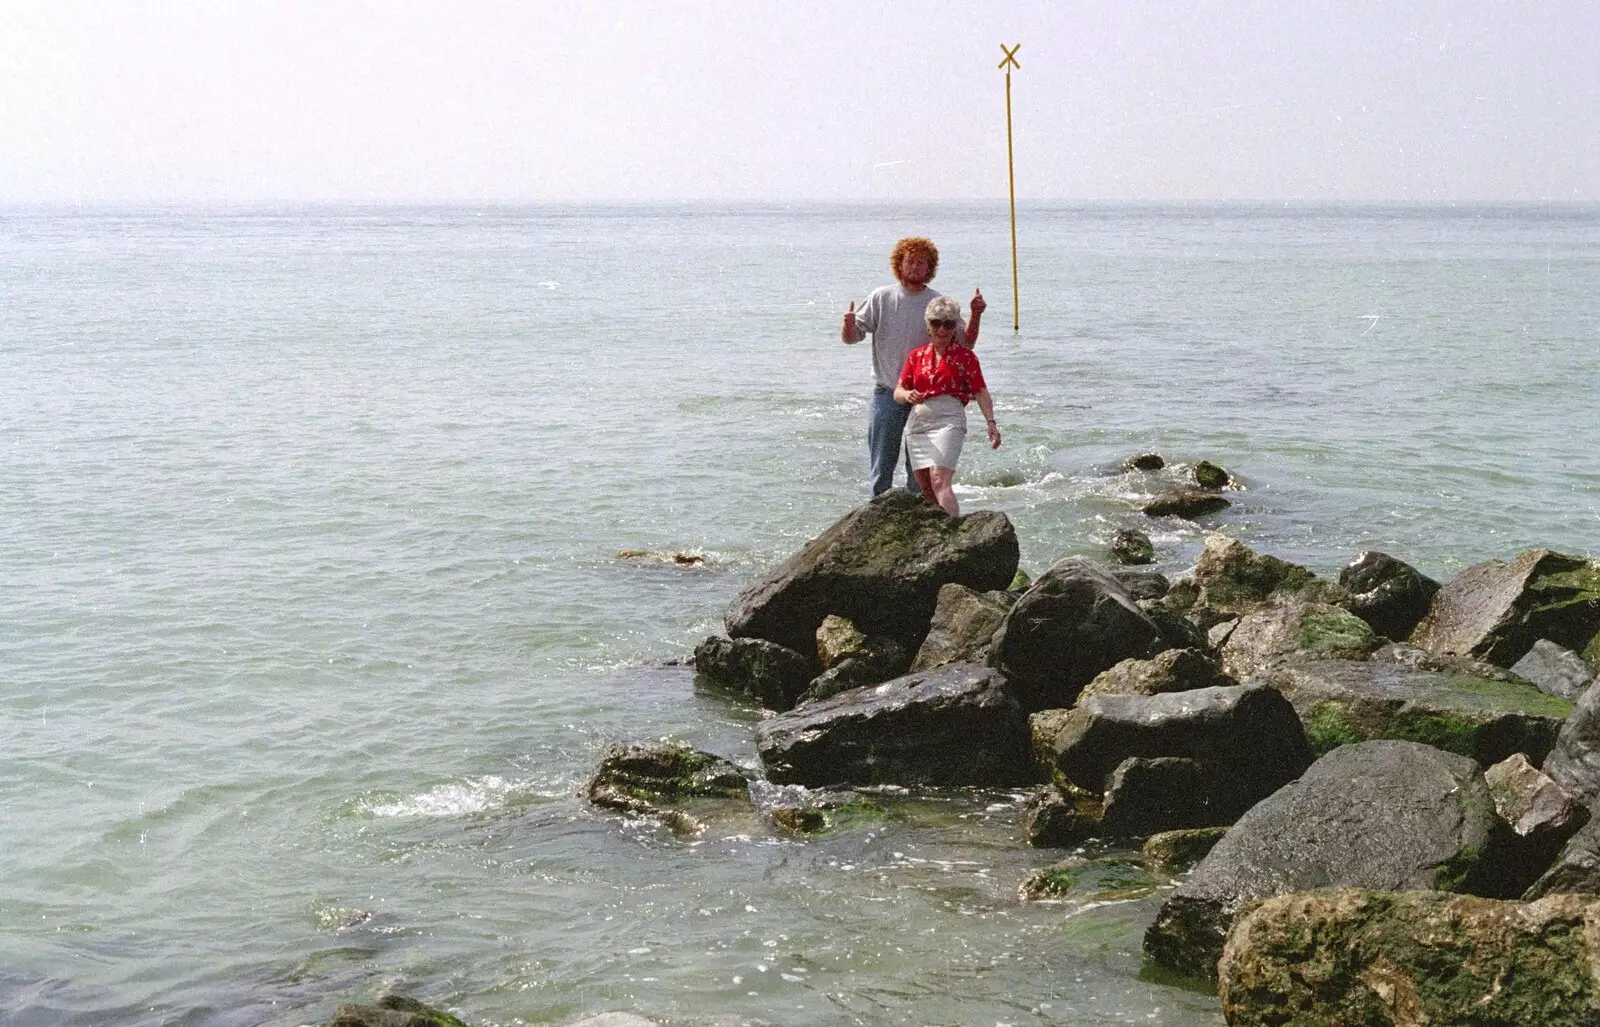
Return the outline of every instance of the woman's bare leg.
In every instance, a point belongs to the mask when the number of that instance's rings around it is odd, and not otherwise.
[[[915,479],[920,488],[922,496],[932,502],[936,502],[931,476],[932,467],[914,470]]]
[[[931,482],[931,493],[934,501],[952,516],[959,516],[959,507],[953,491],[954,468],[935,467],[928,469]],[[924,472],[918,472],[919,476]]]

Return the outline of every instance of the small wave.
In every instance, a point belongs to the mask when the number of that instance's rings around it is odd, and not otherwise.
[[[537,794],[525,782],[513,781],[493,775],[442,785],[417,795],[393,800],[363,800],[357,805],[360,811],[376,817],[450,817],[506,809],[517,795]]]

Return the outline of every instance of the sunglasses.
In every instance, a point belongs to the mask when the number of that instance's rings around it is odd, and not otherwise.
[[[957,326],[958,321],[954,319],[930,319],[926,322],[930,328],[953,328]]]

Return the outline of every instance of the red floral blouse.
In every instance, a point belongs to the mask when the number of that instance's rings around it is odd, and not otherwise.
[[[898,384],[907,390],[922,392],[929,396],[944,394],[954,396],[965,406],[975,393],[987,387],[977,358],[971,349],[958,343],[952,344],[947,350],[943,361],[939,359],[932,342],[911,351],[907,356]]]

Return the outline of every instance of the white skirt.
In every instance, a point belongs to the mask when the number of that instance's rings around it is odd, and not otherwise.
[[[956,466],[967,430],[965,407],[957,398],[947,395],[939,395],[913,406],[908,418],[904,434],[904,446],[913,469],[920,470],[935,466],[952,469]]]

